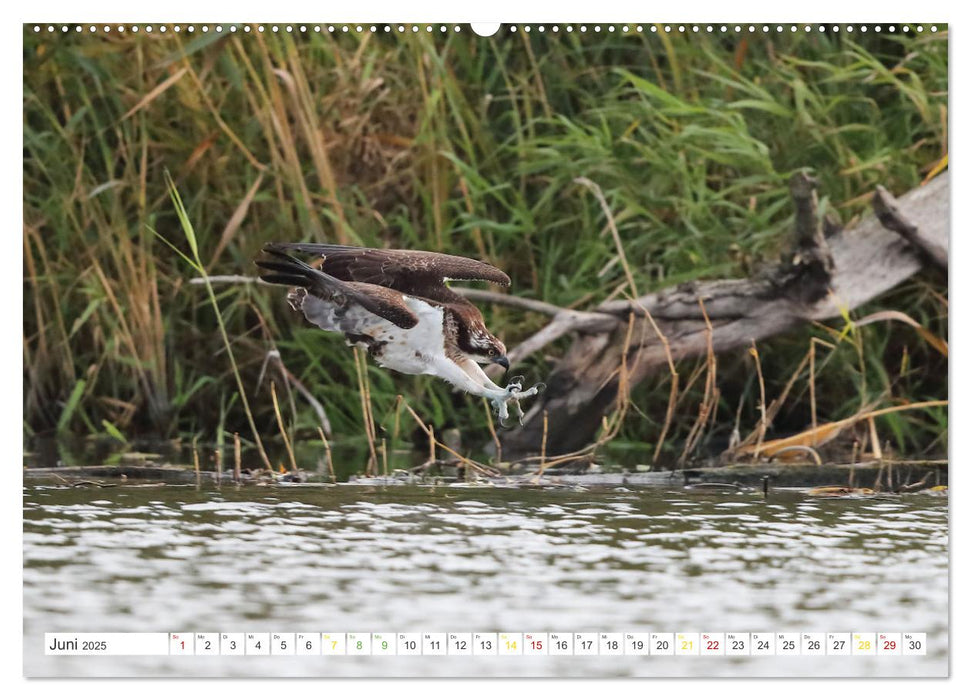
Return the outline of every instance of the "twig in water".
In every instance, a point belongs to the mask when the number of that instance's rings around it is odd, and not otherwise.
[[[336,483],[336,477],[333,463],[331,447],[321,426],[318,426],[318,432],[324,445],[326,461],[329,475],[332,481]]]
[[[367,375],[366,359],[363,358],[359,348],[354,347],[353,352],[355,360],[355,368],[357,376],[362,409],[362,416],[369,448],[369,460],[365,472],[367,476],[372,476],[378,465],[376,450],[376,434],[371,406],[369,386]]]
[[[813,432],[813,447],[816,447],[817,413],[815,387],[815,337],[810,340],[809,361],[809,376],[808,380],[809,384],[811,416],[811,425]]]
[[[286,367],[278,350],[274,348],[266,353],[256,386],[261,385],[265,372],[270,360],[274,360],[276,365],[285,381],[287,386],[288,396],[293,414],[296,415],[296,409],[291,390],[291,386],[308,402],[316,414],[321,425],[328,435],[332,434],[331,424],[323,406],[297,377]]]
[[[383,434],[381,442],[381,450],[383,469],[383,475],[388,477],[388,456],[387,443],[387,439]]]
[[[541,477],[545,469],[548,428],[548,411],[544,410],[543,417],[543,430],[541,448],[541,459],[540,461],[538,477]]]
[[[764,378],[762,373],[760,357],[756,346],[753,340],[750,352],[755,360],[756,369],[760,390],[760,402],[759,406],[761,415],[758,428],[758,434],[755,449],[753,455],[753,459],[757,461],[767,428],[765,400],[765,387]]]
[[[501,476],[499,472],[485,465],[481,464],[462,455],[447,445],[438,441],[435,436],[433,427],[426,425],[412,408],[404,401],[402,396],[399,395],[398,399],[414,420],[421,430],[425,433],[429,440],[429,452],[430,452],[428,464],[436,462],[436,447],[439,447],[452,455],[461,463],[480,473],[493,477]]]
[[[295,474],[299,471],[296,463],[294,451],[285,427],[275,389],[275,382],[270,382],[271,394],[274,410],[281,435],[283,438],[290,462],[292,472]]]
[[[495,464],[498,466],[502,464],[502,445],[495,429],[490,406],[487,400],[483,397],[482,401],[485,411],[489,431],[496,449]]]
[[[238,433],[234,433],[234,465],[233,480],[238,485],[241,480],[241,445],[240,438]]]
[[[192,450],[193,450],[194,469],[196,480],[196,486],[197,490],[201,488],[201,477],[200,464],[198,452],[196,445],[197,440],[194,437]]]
[[[871,445],[871,451],[875,459],[882,461],[883,457],[882,451],[880,445],[875,423],[874,419],[871,415],[868,419],[869,434]]]

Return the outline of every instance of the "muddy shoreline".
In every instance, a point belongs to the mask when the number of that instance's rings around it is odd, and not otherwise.
[[[381,486],[462,484],[527,488],[549,486],[602,487],[637,486],[719,490],[749,489],[841,487],[857,493],[909,493],[948,485],[948,462],[944,459],[914,461],[875,461],[853,464],[778,463],[748,464],[653,471],[599,470],[581,473],[531,472],[512,472],[495,477],[467,476],[462,468],[448,465],[437,465],[421,471],[396,471],[389,475],[368,477],[360,476],[336,483],[322,472],[299,472],[295,473],[243,472],[237,482],[231,472],[197,471],[191,467],[175,465],[100,465],[23,469],[25,483],[43,483],[79,487],[105,487],[155,484],[180,485],[251,485],[256,484],[290,486],[374,485]]]

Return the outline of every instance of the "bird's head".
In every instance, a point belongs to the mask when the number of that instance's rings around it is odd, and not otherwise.
[[[506,354],[506,348],[502,341],[493,335],[482,325],[477,324],[469,328],[468,334],[460,334],[459,341],[459,347],[472,359],[481,365],[497,364],[508,370],[509,364]]]

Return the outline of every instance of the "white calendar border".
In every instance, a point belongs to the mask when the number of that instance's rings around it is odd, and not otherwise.
[[[886,0],[878,10],[842,1],[816,0],[809,15],[804,6],[758,0],[745,6],[708,0],[669,5],[610,0],[579,6],[547,1],[528,4],[494,0],[485,8],[475,5],[458,6],[443,0],[415,0],[407,6],[387,0],[377,0],[367,5],[334,5],[314,12],[334,21],[383,20],[391,16],[406,22],[416,6],[418,14],[455,21],[506,19],[554,21],[609,20],[615,15],[624,20],[650,15],[658,21],[737,21],[740,14],[751,20],[798,21],[821,18],[836,22],[873,20],[875,12],[887,19],[909,18],[917,12],[945,21],[944,5],[924,2],[916,12],[911,2]],[[85,19],[92,13],[100,20],[159,21],[160,10],[155,5],[114,2],[84,3],[53,0],[33,6],[8,4],[2,12],[21,15],[14,20],[5,16],[9,40],[2,43],[8,67],[20,62],[19,25],[22,21]],[[755,697],[818,700],[819,694],[849,690],[891,696],[904,690],[910,698],[927,690],[939,698],[950,695],[940,682],[916,679],[900,685],[896,680],[875,680],[862,687],[854,680],[820,684],[758,679],[734,682],[731,689]],[[30,683],[22,675],[24,635],[15,633],[0,658],[10,692],[37,700],[62,700],[75,684],[68,680],[52,684]],[[21,119],[20,109],[4,111],[5,156],[5,212],[22,210]],[[461,693],[463,700],[495,699],[496,685],[454,680],[418,681],[395,688],[406,699],[413,697],[430,698]],[[100,699],[149,700],[170,696],[174,688],[127,679],[85,680],[84,691],[97,693]],[[971,324],[958,321],[971,307],[971,279],[955,274],[950,295],[955,300],[950,341],[959,350],[971,344]],[[239,6],[227,2],[201,3],[171,0],[160,14],[194,22],[239,14]],[[952,78],[951,113],[967,114],[965,92],[952,89],[958,77],[971,75],[971,43],[952,42]],[[964,596],[951,596],[951,623],[948,634],[951,659],[967,657],[967,643],[952,623],[968,617]],[[17,566],[7,566],[1,576],[4,599],[23,616],[22,575]],[[587,693],[609,692],[612,698],[643,697],[644,686],[593,680],[582,685]],[[329,692],[386,692],[389,686],[381,680],[330,679]],[[16,533],[22,528],[21,492],[11,487],[7,492],[5,532]],[[712,689],[704,680],[653,680],[650,687],[652,693],[682,692],[690,686],[704,693]],[[308,13],[306,4],[282,0],[260,19],[287,19]],[[951,494],[952,541],[968,540],[967,518],[953,501],[966,496]],[[964,230],[969,222],[967,198],[952,198],[952,231]],[[971,456],[971,435],[957,430],[950,438],[952,458]],[[4,446],[19,446],[23,440],[19,420],[0,422]],[[958,361],[950,365],[952,387],[971,386],[971,367]],[[2,86],[12,101],[22,90],[21,71],[4,71]],[[316,680],[293,679],[278,687],[285,692],[320,692]],[[213,693],[212,681],[190,679],[179,684],[177,693]],[[17,392],[4,393],[4,416],[18,416],[22,410],[22,396]],[[516,680],[500,683],[502,692],[536,692],[536,680]],[[4,367],[15,367],[22,359],[16,343],[0,344]],[[969,244],[952,237],[952,264],[969,263]],[[952,560],[952,581],[966,584],[969,579],[967,557]],[[5,561],[19,560],[22,554],[16,536],[3,538]],[[22,299],[21,283],[12,274],[2,281],[7,299]],[[228,686],[239,693],[251,687],[249,679],[228,679],[220,682],[219,693]],[[966,424],[966,401],[958,401],[951,406],[953,424]],[[9,259],[18,259],[20,242],[10,235],[5,240]],[[575,688],[570,680],[545,680],[544,693],[552,686],[564,691]],[[261,692],[274,693],[275,681],[260,683]],[[960,482],[959,475],[952,474],[952,488]],[[961,173],[951,173],[960,184]]]

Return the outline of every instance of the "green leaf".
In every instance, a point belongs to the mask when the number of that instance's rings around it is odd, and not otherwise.
[[[126,438],[116,426],[104,418],[102,424],[108,434],[115,439],[126,444],[128,442]]]
[[[62,432],[66,431],[77,408],[86,386],[86,381],[80,378],[75,385],[60,415],[57,426],[57,431]]]

